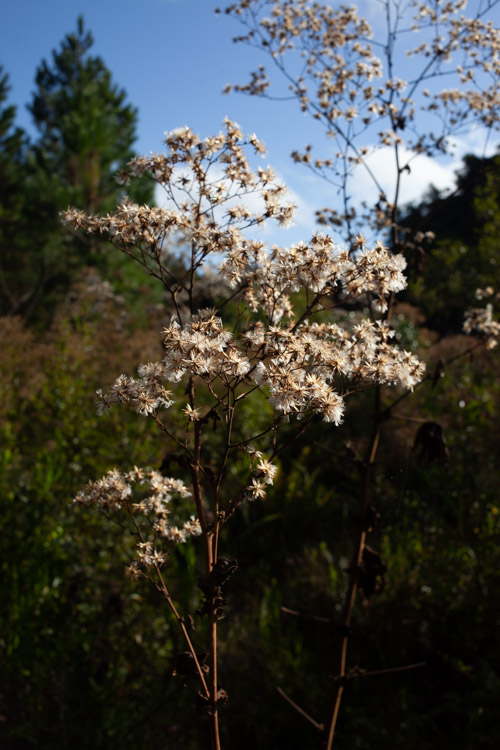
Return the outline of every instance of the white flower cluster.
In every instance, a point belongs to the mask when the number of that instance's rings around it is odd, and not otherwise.
[[[298,97],[303,111],[307,110],[310,103],[310,89],[314,86],[316,99],[323,113],[331,120],[343,115],[343,103],[348,100],[348,117],[355,118],[361,102],[368,98],[365,90],[368,82],[381,76],[381,62],[373,55],[371,46],[366,40],[372,33],[367,22],[358,16],[356,8],[343,5],[337,9],[318,3],[312,3],[307,0],[277,0],[263,3],[259,0],[241,0],[226,8],[226,12],[242,17],[250,32],[237,40],[256,43],[258,38],[275,58],[283,59],[286,53],[299,50],[304,58],[303,75],[290,86]],[[270,85],[262,66],[245,86],[234,86],[235,90],[257,95],[265,94]],[[271,16],[259,17],[260,9],[267,11],[271,7]]]
[[[246,489],[246,498],[251,501],[258,499],[265,499],[268,487],[273,484],[277,470],[277,466],[273,464],[260,452],[250,447],[247,450],[251,457],[251,483]]]
[[[172,382],[178,382],[185,374],[198,375],[208,378],[219,377],[227,381],[231,379],[241,379],[247,374],[251,366],[247,357],[242,355],[239,348],[232,343],[233,334],[224,328],[221,320],[213,309],[206,309],[193,316],[192,320],[182,326],[173,318],[169,327],[164,330],[164,342],[166,353],[163,363],[165,370],[165,377]]]
[[[456,59],[456,78],[460,85],[432,93],[424,91],[427,101],[421,108],[430,112],[445,108],[447,126],[459,126],[467,119],[476,119],[485,125],[498,127],[500,99],[497,82],[500,71],[500,31],[495,23],[484,19],[486,9],[478,2],[473,17],[463,16],[466,0],[430,3],[412,2],[394,12],[389,0],[385,3],[390,35],[387,71],[368,41],[374,34],[367,21],[359,16],[355,6],[335,7],[308,0],[239,0],[225,8],[225,12],[238,18],[248,31],[236,41],[260,47],[278,61],[278,66],[286,75],[289,89],[295,94],[302,110],[329,124],[331,136],[338,136],[340,128],[357,120],[361,130],[386,117],[390,127],[378,132],[380,143],[387,145],[403,142],[399,134],[416,118],[417,105],[407,92],[415,93],[416,84],[442,74],[442,65]],[[421,38],[416,48],[403,50],[408,56],[420,58],[424,72],[419,80],[418,62],[414,62],[415,73],[411,83],[390,76],[375,86],[373,81],[391,73],[399,39],[409,28]],[[252,95],[267,96],[271,85],[264,66],[260,66],[246,85],[227,85],[226,92],[236,90]],[[300,75],[284,61],[298,52],[304,59]],[[416,140],[415,150],[431,147],[432,137]],[[307,153],[296,157],[301,161],[309,159]],[[386,46],[376,38],[375,43],[379,49]],[[448,77],[454,72],[450,67]]]
[[[244,297],[253,311],[264,310],[271,323],[277,323],[285,315],[294,315],[288,294],[305,289],[317,294],[327,295],[336,292],[342,292],[344,299],[356,297],[368,292],[379,301],[379,308],[384,309],[386,297],[392,292],[399,292],[407,286],[403,272],[407,264],[403,256],[391,254],[380,242],[372,248],[367,248],[363,237],[358,237],[356,242],[357,252],[352,256],[345,250],[339,249],[330,237],[323,235],[315,235],[309,244],[300,243],[286,249],[274,246],[270,252],[260,242],[252,242],[235,247],[230,251],[219,270],[233,286],[240,284],[244,286]]]
[[[471,335],[476,335],[486,340],[486,347],[491,350],[497,346],[500,335],[500,323],[493,319],[493,305],[489,302],[485,308],[473,308],[466,311],[463,329],[466,334]],[[483,296],[490,296],[490,294],[477,294],[483,290],[477,290],[476,295],[480,298]]]
[[[136,248],[136,257],[151,268],[151,262],[162,264],[168,243],[180,238],[196,250],[191,259],[195,268],[199,267],[210,253],[226,252],[243,240],[242,230],[272,218],[285,227],[293,218],[296,205],[286,200],[286,188],[279,182],[271,168],[251,169],[243,147],[248,146],[257,154],[262,154],[265,148],[253,133],[245,139],[237,124],[226,118],[224,122],[225,131],[202,140],[187,126],[173,131],[166,136],[167,153],[135,158],[129,162],[128,169],[120,173],[119,182],[128,183],[132,177],[151,176],[165,191],[167,202],[172,208],[140,206],[128,200],[121,203],[115,211],[105,216],[89,216],[77,209],[70,209],[62,213],[63,223],[75,230],[83,230],[96,235],[107,235],[113,243],[122,248],[129,254]],[[244,201],[247,196],[252,196],[252,206],[260,205],[256,210],[250,210]],[[169,278],[167,270],[163,269],[162,280]]]
[[[325,421],[340,424],[343,418],[344,404],[343,400],[321,376],[315,373],[308,373],[304,367],[300,367],[294,359],[294,351],[286,351],[265,363],[261,362],[257,365],[255,378],[259,385],[268,387],[270,395],[269,399],[275,409],[285,414],[305,412],[309,407],[322,414]]]
[[[169,408],[174,402],[170,399],[170,391],[166,390],[161,381],[165,378],[165,369],[161,363],[149,363],[138,367],[139,379],[131,378],[124,374],[120,375],[108,392],[104,394],[101,389],[97,391],[98,401],[98,413],[101,414],[108,410],[112,404],[118,402],[131,404],[136,412],[144,416],[154,413],[159,408]]]
[[[174,497],[187,498],[192,494],[181,480],[163,477],[159,472],[135,467],[132,471],[123,473],[115,469],[111,470],[101,479],[89,482],[85,488],[77,494],[74,502],[106,512],[125,510],[134,518],[134,528],[142,540],[138,544],[138,561],[132,565],[139,569],[141,565],[147,566],[164,564],[168,556],[168,550],[158,548],[158,542],[162,539],[172,543],[183,543],[191,536],[201,535],[201,527],[199,522],[193,515],[179,527],[171,523],[170,518],[171,510],[170,505]],[[134,502],[134,494],[138,488],[140,496]],[[147,523],[140,523],[147,518]]]
[[[147,236],[150,248],[173,226],[189,241],[190,253],[172,285],[164,280],[175,276],[158,246],[151,255],[157,278],[161,278],[170,292],[175,312],[164,332],[164,359],[141,366],[137,380],[122,374],[106,394],[100,393],[102,411],[115,402],[129,403],[138,413],[158,418],[157,411],[173,404],[165,383],[177,383],[183,378],[191,378],[190,397],[182,412],[198,436],[211,407],[203,414],[193,394],[203,381],[215,406],[222,408],[230,433],[237,404],[246,395],[240,385],[247,383],[249,393],[259,388],[279,415],[302,417],[310,411],[337,425],[343,421],[345,396],[376,384],[414,388],[425,368],[413,354],[399,350],[392,340],[393,332],[385,322],[365,319],[352,324],[344,308],[353,301],[370,307],[372,316],[387,309],[389,296],[405,288],[405,259],[378,243],[368,248],[362,235],[356,238],[349,253],[324,234],[315,234],[309,243],[270,248],[245,236],[241,227],[262,221],[264,216],[284,217],[279,203],[284,187],[274,184],[271,170],[250,171],[242,145],[259,152],[263,147],[253,134],[245,141],[236,125],[226,120],[224,133],[201,140],[187,126],[167,135],[168,156],[133,160],[128,167],[135,177],[150,171],[174,197],[175,190],[182,188],[187,199],[174,211],[122,206],[116,215],[100,218],[68,212],[66,220],[94,232],[109,231],[120,248]],[[231,331],[224,326],[217,309],[194,310],[194,288],[203,278],[199,262],[213,251],[225,255],[218,272],[221,279],[235,290],[227,296],[239,310]],[[257,187],[264,195],[264,213],[254,213],[230,205],[226,214],[214,213],[215,205],[238,192],[242,197]],[[181,292],[191,302],[189,312],[178,305]],[[211,168],[216,164],[225,168],[222,180]],[[255,494],[266,480],[256,475]],[[143,265],[147,252],[142,248],[140,261]]]
[[[387,384],[413,388],[421,378],[425,367],[413,354],[398,349],[388,342],[395,333],[383,322],[374,323],[364,320],[353,328],[351,335],[337,324],[317,323],[310,324],[306,321],[299,326],[286,328],[272,327],[265,334],[263,341],[264,352],[267,358],[260,360],[255,371],[255,379],[261,385],[268,387],[271,401],[275,409],[284,413],[300,413],[310,408],[323,416],[324,421],[341,424],[344,412],[344,399],[331,387],[340,374],[349,382],[348,389],[362,388],[370,384]]]
[[[106,394],[98,390],[100,414],[109,408],[113,402],[131,403],[137,412],[145,416],[156,413],[158,408],[168,408],[173,402],[170,398],[170,391],[166,390],[161,381],[166,380],[173,383],[179,382],[184,375],[200,376],[209,381],[219,377],[226,385],[230,382],[234,384],[245,377],[251,368],[249,360],[232,341],[233,333],[223,328],[222,320],[215,315],[215,309],[206,309],[193,316],[191,321],[181,326],[174,317],[169,326],[164,329],[164,338],[165,356],[161,362],[149,363],[139,367],[139,381],[122,374]],[[184,411],[190,421],[197,421],[200,417],[199,411],[188,404]]]
[[[265,327],[260,321],[236,340],[211,309],[200,313],[182,327],[174,319],[165,331],[165,356],[163,361],[142,366],[139,372],[155,373],[154,383],[145,390],[143,382],[121,375],[107,394],[101,394],[103,409],[115,401],[132,403],[138,412],[145,415],[155,412],[158,405],[169,406],[172,402],[160,379],[178,382],[184,376],[199,376],[211,383],[216,379],[233,386],[248,376],[260,387],[268,389],[269,399],[275,410],[284,414],[301,414],[310,409],[322,415],[325,421],[341,424],[344,412],[344,400],[333,386],[340,375],[348,385],[343,388],[351,392],[375,384],[399,385],[406,388],[413,388],[423,375],[424,365],[415,355],[399,349],[390,342],[395,333],[382,320],[375,323],[365,319],[349,331],[335,323],[310,323],[306,320],[297,325]],[[184,411],[189,422],[201,419],[199,411],[188,404]]]
[[[475,295],[476,299],[481,300],[490,297],[494,294],[494,289],[492,286],[488,286],[484,289],[479,288],[475,290]]]
[[[454,139],[475,128],[500,130],[500,35],[496,2],[477,0],[437,0],[433,2],[380,0],[376,4],[385,22],[371,27],[354,5],[308,0],[235,0],[223,10],[240,23],[244,32],[233,40],[257,49],[270,59],[270,65],[260,64],[244,84],[227,84],[225,94],[233,91],[278,101],[294,96],[301,111],[321,125],[332,144],[324,154],[317,153],[310,144],[292,152],[292,159],[337,188],[343,204],[339,210],[330,205],[317,211],[318,221],[349,237],[368,225],[378,231],[384,226],[392,232],[395,244],[401,246],[403,237],[397,224],[402,182],[413,168],[413,159],[421,153],[431,157],[452,151]],[[388,201],[384,167],[374,171],[372,159],[377,150],[393,150],[398,170],[389,193],[396,201]],[[379,194],[371,206],[357,201],[354,182],[364,171]],[[394,74],[403,69],[408,70],[408,82]],[[413,59],[408,67],[407,56]]]

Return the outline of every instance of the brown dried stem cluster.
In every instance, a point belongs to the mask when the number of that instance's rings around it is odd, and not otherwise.
[[[217,622],[224,610],[225,561],[219,554],[220,532],[240,504],[265,497],[277,470],[276,458],[285,446],[281,428],[291,417],[301,420],[297,430],[303,430],[317,414],[334,425],[342,422],[346,397],[379,383],[414,387],[424,368],[413,354],[399,350],[392,340],[393,332],[373,311],[384,309],[388,296],[404,287],[404,260],[378,244],[371,250],[360,237],[355,257],[337,247],[330,237],[315,235],[308,244],[269,249],[249,238],[244,230],[269,218],[287,222],[292,210],[269,168],[251,171],[243,149],[250,147],[259,154],[263,147],[253,135],[245,140],[236,125],[226,120],[225,132],[202,141],[186,128],[167,135],[167,155],[132,160],[122,180],[148,173],[167,190],[169,208],[151,208],[124,202],[114,213],[102,217],[88,216],[77,210],[66,211],[65,221],[71,228],[109,237],[112,243],[162,281],[175,310],[164,334],[164,359],[140,366],[137,379],[122,374],[107,393],[99,392],[101,412],[117,401],[156,421],[176,451],[169,459],[180,467],[183,479],[165,478],[156,471],[137,469],[125,474],[113,470],[103,479],[89,484],[76,500],[111,514],[120,513],[137,539],[137,555],[128,572],[151,579],[165,597],[181,627],[202,685],[212,722],[213,746],[219,747],[217,715],[222,692],[217,679]],[[198,534],[203,539],[205,578],[201,585],[205,601],[201,611],[208,616],[210,634],[208,680],[184,626],[185,618],[177,612],[163,575],[172,546]],[[203,283],[203,265],[211,254],[220,260],[219,271],[229,290],[215,309],[195,310],[196,287]],[[269,425],[255,435],[244,426],[243,400],[258,397],[270,403]],[[367,300],[375,316],[348,325],[342,312],[350,303]],[[216,464],[206,456],[213,429],[224,430],[224,446]],[[229,465],[246,454],[246,475],[236,489],[228,474]],[[186,382],[184,403],[174,422],[168,416],[177,396],[172,390],[181,381]],[[184,246],[184,258],[174,269],[167,252],[170,241]],[[188,496],[194,499],[185,519],[179,523],[177,504],[185,507]],[[232,303],[233,323],[226,328],[220,315]],[[248,199],[258,194],[262,209],[249,210]]]
[[[359,227],[370,223],[378,228],[391,227],[393,244],[400,247],[407,238],[398,226],[398,205],[402,178],[410,177],[412,161],[420,154],[446,153],[450,148],[452,137],[467,133],[476,125],[499,130],[500,33],[491,17],[498,0],[474,3],[468,16],[466,0],[438,1],[426,4],[419,1],[380,0],[380,18],[385,18],[385,31],[382,36],[375,36],[369,23],[359,15],[355,6],[332,6],[307,0],[241,0],[225,7],[225,13],[239,19],[246,32],[234,40],[264,51],[272,60],[272,68],[279,74],[274,82],[265,65],[261,65],[246,84],[229,84],[225,89],[271,99],[296,98],[301,110],[322,125],[334,144],[327,156],[313,156],[311,145],[293,152],[292,158],[329,182],[341,197],[343,211],[331,206],[318,210],[318,218],[323,224],[341,228],[351,241]],[[361,212],[353,203],[350,185],[354,170],[358,165],[366,171],[379,193],[378,203]],[[397,172],[391,196],[381,187],[380,175],[372,170],[368,156],[381,147],[390,147]],[[399,72],[405,58],[411,58],[411,77],[402,81]],[[286,89],[279,89],[280,78]]]
[[[225,8],[225,13],[238,19],[245,32],[234,40],[262,51],[270,60],[269,68],[262,63],[245,84],[229,84],[225,89],[273,100],[295,99],[301,110],[323,126],[333,145],[330,154],[314,157],[312,145],[292,152],[292,159],[326,181],[337,195],[343,209],[330,205],[317,211],[318,223],[338,230],[347,240],[352,252],[356,253],[355,234],[367,226],[390,233],[392,248],[420,261],[436,237],[423,227],[412,233],[400,223],[400,198],[403,179],[411,178],[412,161],[421,154],[432,156],[449,152],[452,139],[478,125],[488,131],[500,129],[500,32],[491,17],[498,1],[474,2],[466,15],[467,0],[437,0],[431,3],[380,0],[380,17],[385,19],[385,32],[375,37],[368,22],[360,17],[356,8],[301,0],[238,0]],[[322,732],[327,750],[331,749],[347,673],[346,661],[350,620],[364,569],[371,475],[383,422],[391,413],[391,408],[383,407],[380,388],[377,384],[372,433],[366,457],[361,460],[361,527],[353,552],[348,589],[342,615],[343,634],[339,642],[336,681],[332,699],[324,724],[309,718]],[[492,304],[467,312],[463,330],[480,338],[464,355],[484,343],[490,349],[497,344],[500,327],[494,317]],[[351,182],[356,168],[365,170],[379,193],[376,205],[357,207],[353,204]],[[369,157],[377,149],[385,149],[394,166],[394,183],[390,196],[382,187],[380,175],[373,171]],[[403,57],[411,58],[411,77],[405,82],[398,75]],[[386,323],[391,320],[393,293],[384,315]],[[478,300],[493,295],[493,289],[478,290]],[[407,393],[397,396],[393,406],[406,397]]]
[[[337,426],[343,420],[346,399],[361,391],[375,387],[376,399],[373,433],[363,471],[362,507],[364,523],[355,552],[343,620],[344,635],[339,660],[339,682],[324,731],[331,748],[345,678],[349,625],[366,549],[370,478],[382,424],[382,385],[411,391],[423,378],[424,366],[413,353],[398,349],[388,317],[392,296],[405,287],[405,258],[378,243],[369,248],[363,236],[349,233],[349,249],[338,246],[330,236],[319,234],[285,249],[248,238],[251,229],[270,219],[284,226],[292,220],[295,206],[286,199],[286,190],[269,167],[251,168],[248,153],[261,157],[266,149],[254,134],[246,138],[235,123],[226,119],[221,133],[202,139],[185,126],[166,135],[166,153],[133,159],[119,177],[123,184],[147,174],[166,191],[164,207],[141,206],[126,200],[107,216],[90,216],[73,208],[64,213],[64,222],[74,230],[104,237],[161,282],[170,300],[172,316],[163,333],[163,359],[139,366],[137,377],[121,374],[106,393],[98,392],[101,412],[118,402],[155,421],[164,434],[170,449],[162,467],[169,473],[175,465],[178,479],[139,467],[125,474],[112,470],[104,479],[90,483],[76,499],[118,519],[137,539],[137,554],[128,571],[132,576],[149,578],[164,596],[185,637],[190,665],[201,686],[199,699],[210,715],[212,748],[220,748],[218,709],[227,696],[218,680],[217,627],[225,608],[224,586],[238,563],[220,556],[222,530],[242,503],[264,498],[278,471],[278,457],[290,441],[289,421],[297,420],[295,435],[299,435],[318,417]],[[246,38],[268,48],[284,73],[283,56],[296,44],[305,55],[305,76],[292,84],[301,106],[331,125],[333,134],[344,144],[344,167],[354,152],[354,128],[360,110],[366,109],[365,119],[391,117],[394,132],[403,130],[402,117],[412,118],[411,100],[401,100],[403,85],[391,77],[378,92],[360,81],[381,75],[366,38],[368,29],[351,8],[337,11],[303,1],[272,3],[271,19],[256,21],[260,3],[247,0],[228,9],[256,25]],[[208,665],[203,663],[188,627],[192,615],[179,612],[167,584],[165,571],[173,545],[200,536],[204,573],[199,584],[204,599],[198,614],[208,618]],[[488,311],[471,313],[467,325],[487,342],[494,342],[499,332]],[[212,308],[197,309],[198,292],[217,263],[221,285]],[[244,401],[259,398],[268,422],[256,432],[246,423]],[[247,92],[262,94],[268,89],[256,79]],[[350,318],[345,312],[354,304],[368,313]],[[215,431],[223,436],[216,456],[211,448]],[[437,145],[420,139],[414,150],[429,150]],[[493,45],[494,31],[487,35],[478,20],[479,35]],[[307,91],[306,77],[319,88],[312,99]],[[229,468],[239,465],[237,487]],[[435,60],[438,48],[420,51]],[[368,109],[370,100],[379,102],[377,111]],[[337,168],[322,162],[316,170]],[[440,101],[449,111],[451,104],[441,96]],[[466,49],[474,43],[468,34]]]

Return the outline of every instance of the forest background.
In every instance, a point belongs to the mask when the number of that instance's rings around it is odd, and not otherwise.
[[[123,191],[110,175],[134,153],[157,148],[139,128],[135,98],[118,87],[83,26],[72,17],[58,38],[48,44],[30,97],[30,125],[9,98],[8,54],[0,85],[0,219],[2,344],[1,475],[2,531],[0,741],[7,748],[101,747],[203,748],[205,741],[194,733],[192,695],[172,673],[181,644],[156,594],[122,576],[129,552],[120,532],[104,518],[70,505],[81,485],[113,466],[162,465],[166,448],[159,437],[134,416],[115,412],[97,418],[94,391],[159,353],[158,331],[166,324],[164,297],[151,281],[98,242],[77,239],[61,229],[58,212],[71,204],[89,211],[107,212]],[[424,662],[420,669],[351,680],[339,729],[339,747],[498,747],[496,700],[500,686],[499,606],[495,598],[499,575],[498,434],[498,358],[495,350],[471,356],[455,367],[439,367],[468,345],[461,331],[464,310],[476,304],[475,289],[497,284],[500,178],[494,140],[483,151],[462,161],[456,189],[443,193],[433,190],[405,212],[407,225],[431,230],[437,237],[410,270],[410,284],[396,311],[395,324],[400,341],[427,361],[433,384],[418,391],[401,419],[387,424],[388,440],[378,459],[373,493],[381,518],[371,540],[386,564],[384,587],[357,608],[350,661],[371,673]],[[346,424],[334,430],[320,424],[282,457],[279,477],[267,500],[244,508],[235,519],[227,554],[237,556],[241,568],[229,585],[230,613],[224,625],[222,664],[231,699],[223,716],[224,733],[241,747],[316,747],[313,731],[275,690],[281,686],[310,708],[321,703],[324,655],[336,636],[323,623],[342,599],[356,519],[357,454],[365,441],[367,401],[362,398],[351,407]],[[191,115],[204,106],[183,88],[184,110],[168,96],[147,92],[155,108],[154,131],[191,123],[205,134],[218,131],[219,122],[198,125]],[[264,121],[277,121],[279,112],[233,96],[223,101],[217,119],[234,108],[245,129],[262,135],[272,150],[282,131],[259,128]],[[188,610],[196,604],[196,563],[192,546],[178,547],[173,563],[179,601]],[[301,177],[291,184],[302,211],[297,230],[314,221],[314,211],[329,199],[311,203],[319,183],[315,177],[300,194]],[[447,189],[458,158],[471,143],[460,142],[453,158],[435,164],[436,186]],[[303,120],[283,146],[288,152],[310,136]],[[423,444],[419,428],[431,422],[441,429],[437,441]],[[142,181],[131,196],[140,202],[155,200],[149,184]],[[252,64],[245,60],[223,78],[244,78]],[[279,172],[286,177],[301,169],[277,158]],[[155,11],[176,14],[183,3],[158,4]],[[102,123],[102,96],[114,115]],[[312,619],[292,617],[283,608],[316,616]],[[261,415],[249,409],[248,419],[257,425]],[[213,43],[202,24],[195,31]],[[50,60],[50,47],[58,48],[59,58]],[[281,241],[295,241],[294,228]],[[207,287],[207,305],[217,290]],[[76,70],[80,87],[70,88]]]

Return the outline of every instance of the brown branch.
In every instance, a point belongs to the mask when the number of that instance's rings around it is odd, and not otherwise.
[[[362,562],[367,532],[366,524],[362,524],[359,533],[350,568],[348,588],[346,594],[342,616],[341,625],[344,630],[340,645],[338,656],[337,682],[325,722],[325,750],[331,750],[345,685],[347,653],[350,632],[349,628],[358,588],[358,571]],[[367,459],[364,465],[361,496],[361,519],[365,517],[369,502],[369,494],[372,471],[380,437],[382,419],[381,406],[381,387],[376,387],[375,396],[373,426],[367,453]]]
[[[279,607],[283,613],[287,614],[301,618],[323,623],[328,624],[332,624],[332,621],[328,618],[320,616],[303,613],[296,611],[284,606]]]
[[[190,652],[192,656],[206,696],[208,698],[211,696],[200,664],[184,622],[184,619],[180,616],[170,595],[165,583],[159,567],[155,565],[156,572],[160,582],[160,590],[166,600],[180,627],[188,646]]]
[[[318,722],[296,703],[283,691],[281,687],[277,686],[276,689],[279,694],[302,716],[308,721],[320,732],[324,730],[323,724]]]
[[[210,693],[200,664],[195,650],[184,622],[184,618],[180,615],[171,597],[160,569],[159,565],[155,564],[154,566],[159,582],[158,588],[166,600],[170,608],[180,627],[192,657],[202,684],[206,696],[209,697]],[[136,530],[136,534],[144,544],[145,540],[141,530],[134,517],[128,504],[126,506],[128,514]]]
[[[212,750],[220,750],[219,722],[218,721],[218,697],[217,654],[217,615],[213,610],[210,616],[210,674],[211,710],[210,708]],[[215,609],[213,601],[212,603],[212,609]]]
[[[193,460],[191,464],[191,472],[193,491],[198,517],[201,525],[205,556],[205,570],[208,577],[216,562],[216,552],[219,528],[217,523],[215,533],[210,530],[207,523],[200,482],[201,436],[203,422],[194,422],[194,441]],[[206,598],[209,599],[209,620],[210,624],[209,635],[209,688],[211,740],[212,750],[220,750],[220,741],[218,715],[217,653],[217,615],[214,594]],[[195,392],[193,379],[191,376],[188,387],[189,402],[192,408],[195,409]]]
[[[364,679],[370,677],[402,672],[418,669],[427,666],[427,662],[424,661],[408,665],[366,672],[362,671],[354,672],[351,674],[347,674],[345,679],[351,680],[356,679]]]

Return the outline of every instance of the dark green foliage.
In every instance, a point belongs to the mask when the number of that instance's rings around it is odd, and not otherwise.
[[[19,199],[20,185],[22,181],[22,166],[26,141],[25,132],[15,126],[15,120],[16,112],[15,107],[6,105],[9,89],[8,76],[0,65],[0,188],[1,204],[0,223],[2,244],[6,242],[4,236],[9,230],[13,235],[13,231],[9,225],[9,221],[19,220]]]
[[[89,213],[102,213],[114,207],[123,190],[115,181],[115,172],[133,156],[133,146],[136,136],[137,110],[126,102],[126,92],[111,81],[111,74],[100,57],[88,54],[93,42],[92,34],[84,29],[83,17],[79,17],[76,33],[66,35],[59,51],[54,51],[51,66],[45,59],[37,70],[35,81],[37,87],[29,109],[40,135],[34,149],[36,163],[45,174],[53,176],[55,197],[59,207],[75,206]],[[151,197],[151,189],[142,184],[130,196],[142,203]]]
[[[410,207],[401,220],[403,225],[411,230],[410,238],[417,232],[432,231],[436,239],[430,243],[423,242],[419,249],[410,251],[408,257],[411,273],[407,298],[421,309],[431,326],[444,334],[461,330],[464,311],[475,303],[474,290],[491,285],[497,290],[500,277],[500,267],[497,242],[500,229],[500,155],[484,159],[469,155],[465,158],[463,170],[458,174],[456,191],[446,197],[433,189],[420,205]]]
[[[25,165],[27,141],[25,133],[15,126],[16,107],[6,105],[9,88],[7,75],[0,66],[0,297],[1,303],[0,312],[17,312],[20,303],[19,294],[8,270],[8,258],[15,257],[20,258],[27,250],[27,239],[23,216],[25,207],[24,189],[26,177]]]
[[[1,314],[19,314],[40,327],[46,325],[59,301],[83,267],[94,264],[111,276],[120,276],[121,262],[109,261],[109,256],[95,240],[75,239],[61,229],[59,212],[71,205],[89,212],[105,213],[124,197],[126,191],[115,180],[116,172],[134,155],[133,146],[136,136],[137,110],[126,102],[126,93],[112,81],[111,74],[100,57],[89,54],[94,40],[79,18],[77,32],[65,37],[59,50],[54,51],[52,62],[43,61],[36,73],[36,88],[29,108],[40,136],[29,145],[22,133],[13,127],[14,108],[2,108],[7,89],[5,76],[0,83],[0,164],[10,164],[0,191],[0,235],[2,299],[0,309]],[[152,182],[140,181],[130,189],[130,198],[139,202],[152,202]]]
[[[122,366],[151,349],[150,358],[156,357],[157,332],[135,331],[133,321],[124,319],[117,330],[119,305],[110,313],[110,306],[74,288],[75,303],[66,306],[42,340],[36,340],[15,318],[3,319],[1,342],[3,355],[1,365],[2,399],[0,410],[0,545],[1,573],[0,596],[0,662],[3,670],[0,691],[0,746],[7,748],[138,748],[168,742],[168,747],[177,747],[181,735],[183,744],[193,709],[193,696],[171,677],[174,655],[184,647],[155,589],[131,581],[123,574],[134,544],[114,523],[71,502],[87,478],[99,478],[110,466],[127,467],[133,463],[158,467],[164,447],[158,435],[145,430],[145,422],[123,412],[113,412],[103,418],[96,417],[95,388],[114,375],[115,357],[120,357]],[[194,608],[197,592],[187,585],[197,578],[188,547],[173,562],[180,606]],[[196,732],[188,732],[193,744],[180,746],[197,748]]]
[[[16,318],[3,319],[0,409],[0,668],[0,745],[8,750],[70,748],[198,750],[206,746],[208,718],[196,705],[196,688],[171,675],[178,653],[186,650],[178,629],[156,590],[123,575],[133,544],[111,520],[70,503],[87,479],[95,479],[112,467],[159,466],[177,449],[143,419],[120,408],[99,419],[95,414],[94,391],[124,371],[132,374],[137,363],[158,359],[159,301],[127,265],[101,255],[99,247],[64,236],[56,214],[70,202],[88,210],[107,211],[122,194],[111,175],[131,154],[137,117],[101,61],[88,55],[92,40],[80,20],[76,34],[68,35],[52,63],[40,66],[32,109],[41,139],[29,150],[24,134],[14,126],[14,108],[6,106],[7,78],[0,75],[0,238],[4,314],[33,314],[41,301],[55,312],[51,325],[36,337]],[[425,661],[425,668],[348,681],[336,742],[337,749],[484,750],[500,745],[496,703],[500,684],[500,609],[498,605],[500,521],[497,460],[500,449],[497,420],[500,398],[495,351],[450,368],[400,405],[384,425],[372,483],[371,502],[380,517],[368,541],[387,566],[383,591],[356,605],[348,664],[372,672]],[[279,687],[320,722],[331,697],[339,632],[335,625],[340,615],[359,512],[361,469],[371,423],[373,393],[367,392],[350,403],[345,425],[337,429],[318,421],[298,440],[290,423],[290,446],[280,457],[280,473],[267,501],[244,505],[231,520],[219,554],[239,563],[223,592],[230,599],[220,629],[220,680],[230,698],[220,717],[223,748],[313,750],[319,746],[317,731],[278,694]],[[437,233],[420,276],[413,276],[408,297],[443,335],[460,327],[463,310],[472,303],[476,286],[497,285],[500,157],[484,160],[469,157],[454,197],[434,195],[404,218],[406,226]],[[197,583],[197,541],[177,547],[169,568],[169,582],[180,611],[193,615],[200,635],[207,623],[195,615],[203,597]],[[134,306],[84,294],[86,265],[97,265],[125,295],[134,287]],[[233,439],[243,439],[266,428],[271,406],[257,394],[245,402],[245,418]],[[429,367],[469,345],[463,337],[447,336],[439,347],[428,346]],[[438,426],[433,435],[444,436],[447,451],[424,450],[417,436],[423,420]],[[424,347],[417,322],[397,320],[397,334],[403,347]],[[214,418],[213,438],[203,457],[215,466],[225,441]],[[247,455],[227,470],[236,487]],[[207,284],[200,307],[213,304]],[[396,396],[385,388],[385,407]]]

